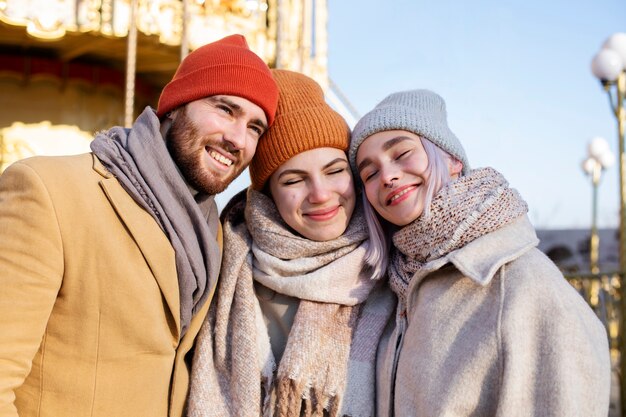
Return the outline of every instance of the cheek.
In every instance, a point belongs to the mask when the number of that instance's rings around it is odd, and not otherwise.
[[[348,175],[345,175],[338,179],[336,183],[335,188],[341,196],[343,198],[347,200],[356,198],[356,194],[352,177]]]
[[[413,165],[415,168],[417,173],[423,176],[427,175],[428,171],[428,160],[426,156],[425,155],[422,157],[418,157],[414,162],[413,160]]]
[[[283,219],[287,221],[297,217],[297,212],[299,211],[301,199],[299,197],[299,193],[291,191],[286,191],[282,190],[274,195],[274,200],[280,215]]]
[[[378,203],[377,205],[378,200],[377,187],[376,187],[371,184],[369,184],[365,186],[365,191],[366,197],[368,201],[374,208],[378,207]]]
[[[250,139],[252,138],[248,138],[247,141],[245,148],[246,155],[246,159],[251,160],[254,155],[255,155],[258,143],[258,141],[256,138]]]
[[[354,209],[356,205],[356,191],[353,184],[352,180],[348,180],[346,186],[344,190],[340,195],[344,201],[344,205],[348,219],[352,216]]]

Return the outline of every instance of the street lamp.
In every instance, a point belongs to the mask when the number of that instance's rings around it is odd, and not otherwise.
[[[608,94],[611,108],[617,120],[618,126],[620,197],[619,248],[620,272],[623,273],[626,269],[626,162],[626,157],[624,153],[624,126],[625,122],[624,101],[626,94],[626,33],[617,33],[610,36],[604,43],[602,48],[594,57],[592,63],[592,72],[601,82]]]
[[[615,33],[606,40],[601,49],[594,57],[592,63],[592,72],[601,82],[608,94],[611,108],[617,120],[618,127],[619,161],[620,203],[619,232],[619,266],[621,289],[621,307],[620,330],[621,336],[619,344],[620,348],[620,379],[621,415],[626,417],[626,334],[626,295],[625,290],[626,250],[626,159],[624,145],[624,127],[626,123],[626,117],[624,109],[624,101],[626,94],[626,33]]]
[[[600,272],[598,264],[599,254],[599,240],[597,224],[597,201],[598,187],[602,172],[612,166],[614,162],[614,156],[610,149],[607,141],[603,138],[599,137],[595,137],[590,142],[588,148],[588,156],[583,162],[582,167],[584,172],[592,178],[592,219],[590,245],[590,269],[593,274],[597,274]]]

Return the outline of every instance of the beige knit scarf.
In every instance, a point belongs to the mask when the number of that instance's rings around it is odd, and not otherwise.
[[[394,308],[394,295],[361,271],[367,231],[361,210],[357,210],[344,234],[338,238],[328,242],[315,242],[294,234],[281,219],[273,202],[263,194],[250,189],[247,194],[247,201],[240,195],[225,209],[224,226],[224,256],[216,297],[198,337],[192,370],[188,412],[190,416],[340,416],[374,416],[375,359],[377,344],[386,323]],[[299,307],[280,364],[275,364],[260,307],[254,291],[254,279],[280,293],[299,298]]]
[[[395,233],[393,237],[393,242],[396,249],[389,268],[390,286],[402,303],[406,306],[406,291],[413,277],[425,264],[462,247],[480,237],[506,225],[528,212],[528,207],[516,190],[509,188],[508,183],[502,175],[492,168],[483,168],[471,171],[471,173],[445,185],[433,199],[431,205],[431,213],[429,217],[422,216]]]

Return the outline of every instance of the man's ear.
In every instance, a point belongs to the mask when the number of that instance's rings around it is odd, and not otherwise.
[[[173,111],[169,112],[164,115],[160,122],[160,132],[163,138],[167,138],[167,136],[168,132],[172,125],[173,118],[172,113],[173,115]]]
[[[457,178],[462,171],[463,169],[463,163],[457,159],[455,158],[450,158],[448,165],[449,165],[449,169],[450,177],[453,178]]]

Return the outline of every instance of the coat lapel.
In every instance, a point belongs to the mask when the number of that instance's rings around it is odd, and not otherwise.
[[[98,159],[94,157],[94,169],[104,177],[100,184],[105,194],[117,213],[132,235],[148,264],[160,288],[175,323],[175,337],[180,339],[180,300],[175,260],[175,253],[169,241],[152,216],[139,206],[112,175],[103,167]]]

